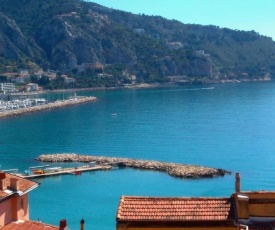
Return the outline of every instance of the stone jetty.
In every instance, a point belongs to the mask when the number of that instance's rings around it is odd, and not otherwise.
[[[57,101],[41,105],[23,108],[11,110],[7,110],[2,112],[0,112],[0,119],[10,117],[17,116],[25,114],[28,114],[40,111],[50,110],[64,107],[76,105],[85,103],[90,102],[96,101],[98,99],[95,97],[76,97],[78,98],[67,100]]]
[[[188,165],[184,164],[168,163],[156,161],[141,160],[135,159],[124,158],[108,157],[98,156],[84,155],[80,155],[72,153],[70,154],[62,153],[60,154],[48,154],[37,156],[36,160],[44,162],[95,162],[98,164],[106,164],[117,165],[120,167],[129,167],[137,169],[150,170],[165,172],[172,176],[176,177],[185,178],[201,178],[208,177],[223,176],[226,174],[231,174],[231,172],[221,169],[211,168],[202,166]]]

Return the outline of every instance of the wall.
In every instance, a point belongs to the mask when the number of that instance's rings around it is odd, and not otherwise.
[[[249,214],[250,216],[263,217],[275,217],[275,193],[273,192],[262,192],[257,193],[252,193],[248,194],[249,196]]]
[[[12,220],[12,214],[11,203],[11,199],[7,199],[3,201],[0,204],[0,225],[3,226],[6,224],[10,223]]]
[[[12,213],[13,221],[22,220],[29,220],[29,207],[28,194],[26,194],[20,197],[15,196],[13,197],[12,198],[11,205],[12,203]]]
[[[28,194],[26,194],[22,196],[13,196],[5,200],[0,203],[0,225],[3,226],[10,223],[10,222],[20,220],[29,220],[29,205]]]
[[[238,216],[239,219],[247,219],[250,217],[275,217],[275,192],[242,192],[241,194],[248,197],[246,198],[248,199],[241,198],[237,198],[237,196],[235,193],[235,199]]]

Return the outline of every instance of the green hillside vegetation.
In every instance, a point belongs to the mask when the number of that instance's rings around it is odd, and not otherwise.
[[[219,82],[225,80],[261,80],[271,77],[275,77],[275,44],[272,39],[258,34],[254,31],[240,31],[214,26],[205,26],[190,24],[184,24],[175,20],[169,20],[157,16],[137,15],[104,7],[94,3],[80,0],[0,0],[0,41],[2,45],[0,49],[0,72],[28,69],[34,71],[33,66],[41,68],[45,70],[50,69],[56,70],[59,75],[66,74],[77,79],[73,87],[111,86],[131,83],[131,76],[136,76],[136,82],[166,82],[171,80],[171,76],[181,76],[189,82]],[[101,63],[104,67],[104,73],[94,69],[79,70],[84,63]],[[55,82],[45,81],[39,82],[49,88],[69,87],[62,84],[62,78]]]

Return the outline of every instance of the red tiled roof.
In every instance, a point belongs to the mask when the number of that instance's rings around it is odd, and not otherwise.
[[[15,178],[19,180],[19,191],[22,191],[24,193],[28,190],[37,186],[38,186],[38,183],[25,179],[22,178],[17,176],[6,173],[3,173],[1,172],[1,179],[4,179],[5,177],[6,181],[7,189],[10,189],[11,182],[10,180],[11,178]],[[5,197],[9,195],[9,194],[2,190],[0,190],[0,199]]]
[[[13,222],[1,228],[0,226],[0,229],[3,230],[58,230],[59,228],[57,227],[42,223],[30,221],[25,221],[23,222]]]
[[[118,209],[117,216],[117,220],[126,221],[196,221],[215,221],[232,220],[234,219],[233,210],[233,206],[232,202],[230,198],[168,198],[146,197],[132,197],[122,196],[120,202]]]

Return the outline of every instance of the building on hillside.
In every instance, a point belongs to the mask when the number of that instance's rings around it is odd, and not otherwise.
[[[29,81],[30,81],[31,78],[30,75],[21,75],[15,79],[15,82],[18,84],[24,84]]]
[[[104,65],[100,63],[83,63],[77,67],[78,73],[85,73],[89,71],[93,71],[97,73],[104,73]]]
[[[204,52],[204,50],[196,50],[198,51],[194,51],[194,55],[208,57],[210,57],[210,54]]]
[[[0,91],[5,92],[3,93],[8,93],[16,91],[15,90],[15,85],[12,83],[0,83]]]
[[[64,77],[64,82],[66,85],[75,83],[75,79],[71,77]]]
[[[44,73],[42,69],[40,69],[33,73],[33,74],[36,78],[41,79],[43,75],[43,73]]]
[[[145,30],[142,28],[135,28],[134,27],[133,32],[140,34],[145,34]]]
[[[177,50],[182,48],[185,46],[180,42],[170,42],[166,44],[168,45],[168,47],[172,49],[176,49]]]
[[[239,174],[236,174],[236,191],[230,197],[224,198],[185,198],[139,197],[123,196],[120,201],[117,213],[116,222],[116,230],[146,230],[159,229],[164,230],[168,229],[173,230],[184,229],[201,230],[205,229],[226,230],[236,229],[257,230],[275,230],[275,192],[259,191],[261,192],[241,192],[240,187],[240,179]]]
[[[48,77],[49,80],[51,81],[56,79],[57,78],[57,74],[56,73],[54,70],[48,70],[45,72],[43,72],[43,76]]]
[[[30,83],[26,85],[26,91],[29,92],[34,92],[39,90],[39,88],[38,84],[32,83]]]
[[[168,78],[170,82],[181,83],[185,83],[189,82],[189,78],[186,76],[168,76]]]

